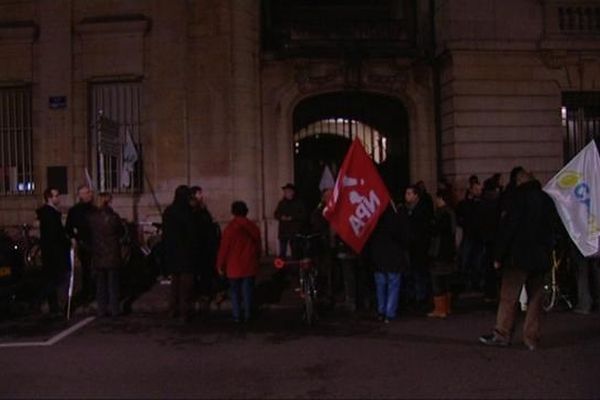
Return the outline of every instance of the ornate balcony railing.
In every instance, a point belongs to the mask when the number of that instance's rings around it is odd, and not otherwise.
[[[309,20],[290,20],[273,27],[270,31],[265,33],[268,37],[266,51],[284,52],[290,55],[317,55],[322,56],[326,53],[334,54],[338,51],[356,51],[378,55],[389,53],[396,54],[414,49],[414,36],[412,26],[405,20],[396,19],[380,20],[345,20],[339,21],[328,19],[313,19]]]
[[[596,2],[595,4],[565,5],[560,5],[557,7],[559,28],[561,32],[568,33],[600,34],[600,3]]]
[[[563,39],[576,37],[584,40],[588,39],[597,40],[600,35],[600,0],[544,0],[545,27],[545,35],[546,39]]]

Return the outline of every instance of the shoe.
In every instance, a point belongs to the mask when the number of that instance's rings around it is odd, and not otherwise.
[[[448,314],[447,315],[448,305],[448,300],[445,294],[441,296],[436,296],[433,298],[434,302],[434,310],[426,315],[428,317],[439,318],[446,318]]]
[[[574,308],[573,311],[574,313],[582,315],[589,315],[591,311],[583,309],[579,308]]]
[[[508,341],[501,339],[497,336],[494,334],[489,334],[487,335],[483,335],[479,337],[479,342],[485,345],[489,346],[502,347],[506,347],[510,345]]]
[[[379,314],[378,312],[377,316],[377,320],[380,322],[383,322],[385,320],[385,316],[383,314]]]
[[[390,319],[386,318],[384,318],[383,322],[384,324],[388,324],[392,321]]]
[[[537,349],[537,345],[533,343],[525,341],[524,342],[524,343],[526,347],[529,351],[536,351]]]

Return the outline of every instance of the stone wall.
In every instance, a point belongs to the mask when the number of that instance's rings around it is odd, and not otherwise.
[[[0,225],[32,222],[46,182],[46,167],[60,165],[68,167],[69,191],[63,206],[72,205],[76,186],[85,182],[84,168],[91,164],[88,99],[90,83],[118,80],[141,80],[143,95],[141,138],[144,150],[145,189],[142,195],[118,194],[114,206],[123,216],[141,221],[156,221],[179,184],[203,185],[211,212],[223,223],[228,220],[231,200],[247,200],[252,218],[260,222],[271,252],[275,249],[276,222],[271,218],[283,183],[293,180],[293,109],[301,100],[321,94],[352,89],[395,97],[405,105],[409,120],[409,162],[411,180],[423,179],[433,192],[437,180],[436,161],[434,70],[426,48],[398,58],[362,60],[361,74],[349,76],[341,59],[274,59],[260,53],[260,2],[256,0],[149,0],[145,1],[77,0],[30,1],[0,2],[0,85],[8,86],[20,83],[32,84],[34,162],[36,195],[0,197]],[[496,172],[506,174],[517,163],[533,170],[542,181],[548,179],[562,164],[561,92],[572,90],[600,90],[600,43],[596,37],[564,36],[551,26],[557,22],[548,18],[559,1],[515,0],[448,0],[435,2],[436,57],[441,71],[442,174],[462,186],[472,172],[484,178]],[[419,2],[419,27],[428,30],[429,9]],[[49,109],[49,96],[67,96],[66,108]],[[419,32],[419,45],[428,46],[429,32]]]
[[[497,172],[502,173],[506,181],[511,168],[518,164],[530,170],[544,183],[563,166],[563,141],[564,129],[561,124],[561,95],[565,91],[600,90],[600,43],[595,36],[558,34],[557,19],[548,17],[558,14],[557,7],[565,1],[503,0],[438,1],[436,9],[437,39],[437,56],[441,66],[442,150],[443,174],[463,188],[469,175],[478,174],[482,180]],[[569,5],[599,6],[597,1],[571,1]]]

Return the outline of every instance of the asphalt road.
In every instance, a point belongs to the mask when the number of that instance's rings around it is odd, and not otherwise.
[[[245,326],[234,325],[225,312],[217,312],[184,326],[159,314],[134,314],[115,320],[96,320],[51,346],[0,348],[0,398],[53,397],[58,398],[332,398],[600,398],[600,315],[581,316],[566,312],[552,312],[545,319],[542,347],[534,352],[526,351],[518,334],[511,348],[487,348],[477,343],[477,336],[491,330],[495,310],[458,304],[456,313],[446,320],[433,320],[417,315],[404,315],[388,326],[376,321],[368,314],[350,314],[339,311],[324,313],[317,327],[309,328],[304,326],[294,305],[268,308],[255,322]],[[46,320],[8,325],[6,321],[0,325],[0,342],[30,339],[37,334],[42,340],[62,329],[61,322]]]

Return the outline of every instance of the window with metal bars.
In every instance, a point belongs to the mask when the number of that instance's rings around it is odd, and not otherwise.
[[[15,87],[0,88],[0,195],[16,195],[32,193],[35,189],[33,174],[32,133],[32,111],[31,86]]]
[[[564,158],[566,163],[573,157],[592,139],[596,139],[596,144],[600,143],[600,91],[586,91],[584,92],[564,92],[562,96],[562,108],[561,112],[562,120],[562,124],[565,129],[564,134]]]
[[[142,102],[141,81],[132,82],[112,82],[94,83],[90,85],[89,111],[90,121],[90,142],[92,146],[92,166],[94,185],[98,191],[106,191],[116,193],[141,192],[143,188],[143,170],[141,136],[141,106]]]

